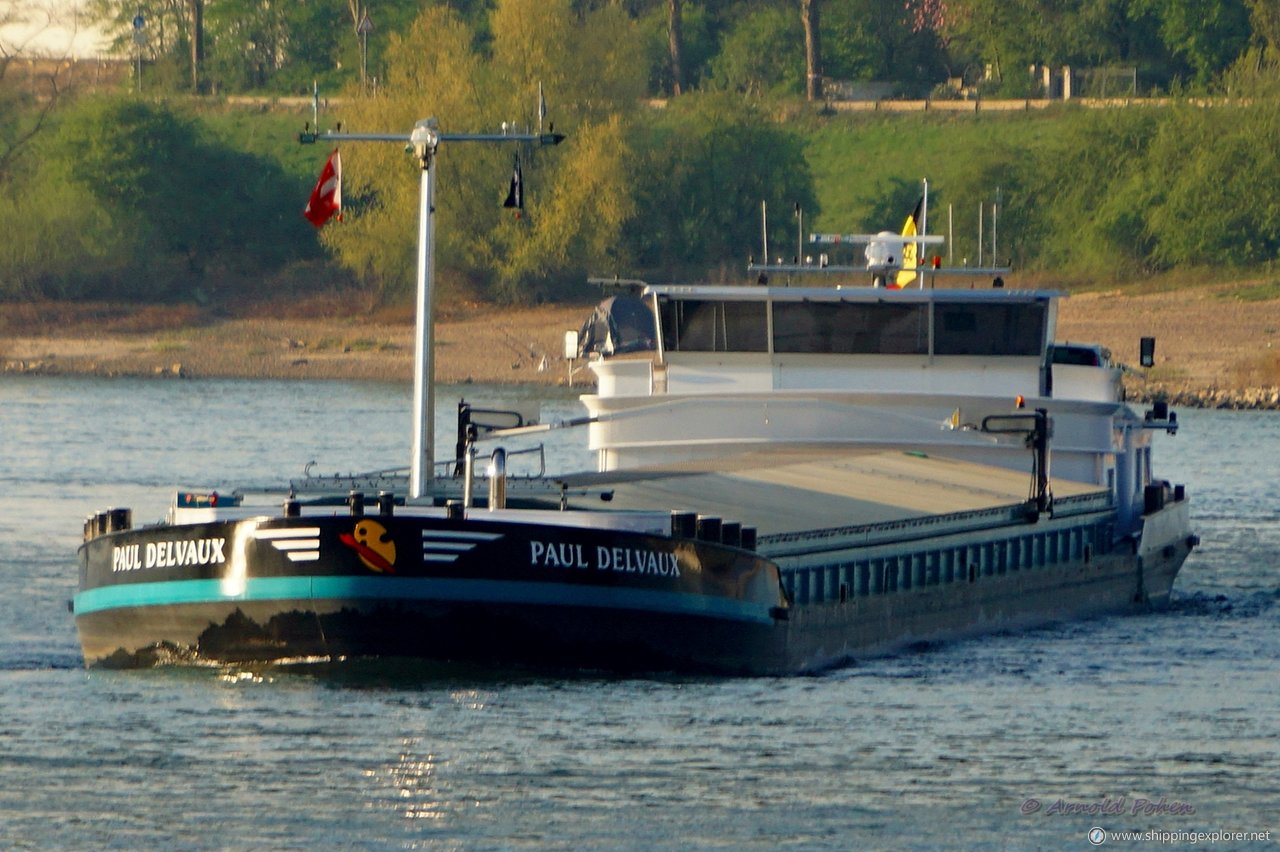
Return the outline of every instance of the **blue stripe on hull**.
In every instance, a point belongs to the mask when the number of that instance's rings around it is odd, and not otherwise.
[[[227,580],[188,580],[106,586],[78,593],[73,600],[76,615],[120,608],[164,605],[267,600],[406,600],[577,606],[687,614],[766,624],[774,622],[767,606],[703,595],[645,590],[512,581],[427,578],[387,578],[344,576],[309,576],[274,578],[250,578],[241,585]]]

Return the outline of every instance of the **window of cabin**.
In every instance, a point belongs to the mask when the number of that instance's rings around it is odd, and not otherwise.
[[[1047,315],[1046,304],[1037,302],[1018,304],[985,304],[979,303],[935,304],[934,354],[939,355],[975,355],[1038,356],[1042,353]]]
[[[851,303],[829,302],[775,302],[773,306],[774,351],[786,353],[848,354],[928,354],[928,321],[927,306],[919,304]]]
[[[763,302],[735,301],[669,300],[660,303],[664,347],[669,351],[746,352],[766,352],[768,343],[766,306]]]

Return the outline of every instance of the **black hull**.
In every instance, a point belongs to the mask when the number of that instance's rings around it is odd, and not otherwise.
[[[389,604],[382,602],[342,601],[333,611],[302,601],[237,606],[229,611],[227,604],[163,607],[148,611],[142,619],[135,610],[83,615],[78,624],[84,646],[100,648],[96,665],[105,668],[129,668],[171,664],[232,664],[341,661],[398,658],[543,670],[594,670],[627,673],[660,672],[695,672],[721,674],[755,674],[778,647],[776,627],[667,614],[543,606],[479,604]],[[154,640],[160,624],[161,633],[182,637],[198,630],[194,643]],[[781,670],[781,660],[767,668]]]
[[[110,533],[81,547],[81,589],[75,600],[76,623],[87,666],[132,667],[171,663],[237,663],[401,657],[456,662],[635,671],[686,670],[742,674],[782,666],[769,656],[777,649],[784,599],[775,565],[748,551],[718,544],[646,534],[554,525],[375,516],[231,521],[185,527],[156,527]],[[352,546],[352,530],[372,522],[381,533],[384,559]]]

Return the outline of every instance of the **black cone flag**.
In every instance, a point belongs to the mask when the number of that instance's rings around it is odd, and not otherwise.
[[[519,211],[523,211],[523,192],[521,167],[518,155],[514,157],[514,166],[508,195],[503,204],[504,208],[513,208]]]

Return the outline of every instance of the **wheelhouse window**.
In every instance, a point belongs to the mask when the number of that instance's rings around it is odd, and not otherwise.
[[[775,302],[773,306],[774,334],[774,351],[785,353],[848,354],[928,354],[928,314],[926,304],[912,304],[813,302]]]
[[[1017,304],[992,304],[968,303],[936,304],[935,312],[934,354],[941,355],[1039,356],[1042,352],[1047,316],[1046,304],[1037,302]]]
[[[766,352],[768,348],[768,333],[766,306],[763,302],[735,301],[671,300],[660,303],[664,347],[670,351],[740,352]]]
[[[829,300],[678,298],[665,296],[658,303],[664,349],[673,352],[772,352],[789,354],[985,356],[1041,357],[1044,351],[1049,312],[1047,301],[995,302],[976,300]]]

